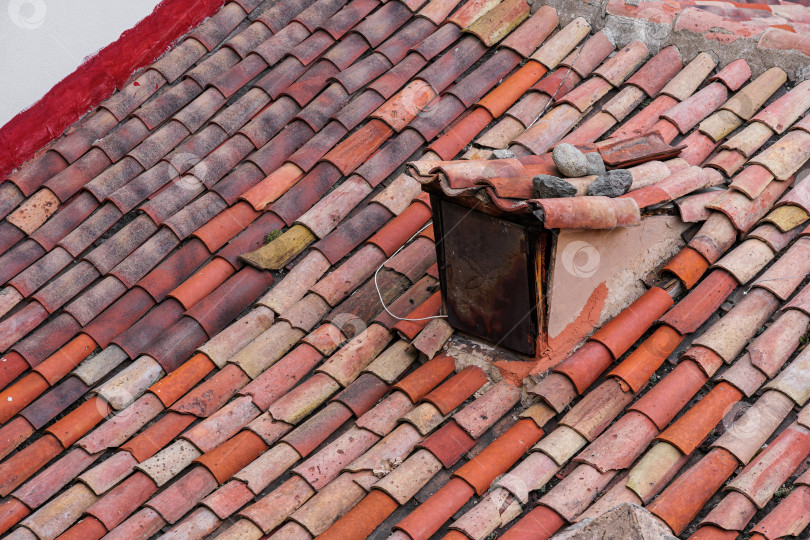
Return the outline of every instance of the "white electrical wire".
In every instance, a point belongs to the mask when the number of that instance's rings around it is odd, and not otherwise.
[[[387,314],[396,319],[402,321],[411,321],[416,322],[434,319],[447,318],[447,315],[438,315],[419,318],[409,318],[396,316],[391,312],[383,299],[378,283],[378,274],[382,267],[386,264],[402,250],[407,245],[423,231],[432,224],[431,223],[427,223],[415,233],[386,260],[378,267],[374,274],[374,282],[380,302]]]

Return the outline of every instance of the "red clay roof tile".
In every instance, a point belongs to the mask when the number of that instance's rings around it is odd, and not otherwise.
[[[243,467],[255,459],[268,448],[262,439],[252,432],[246,430],[240,432],[232,438],[195,460],[209,470],[220,484],[224,483]]]
[[[454,421],[449,421],[429,436],[419,444],[419,448],[424,448],[428,450],[439,459],[444,467],[449,469],[468,451],[475,445],[476,441]]]
[[[106,448],[115,447],[127,440],[142,427],[154,418],[163,408],[162,404],[152,394],[146,394],[138,399],[124,410],[124,414],[120,413],[112,419],[108,419],[91,433],[80,440],[78,444],[88,452],[95,453]]]
[[[5,234],[8,231],[0,230],[3,234],[3,238],[9,240],[10,246],[16,244],[14,248],[3,254],[0,260],[2,268],[0,268],[0,278],[4,283],[34,263],[46,253],[44,249],[33,240],[26,240],[17,244],[17,241],[24,239],[24,234],[20,230],[6,222],[3,222],[14,231],[9,234]]]
[[[379,490],[372,490],[369,494],[353,507],[342,517],[319,536],[325,539],[336,539],[345,538],[355,534],[362,536],[368,536],[390,515],[398,508],[398,502],[385,493]]]
[[[802,512],[810,489],[806,486],[798,486],[772,510],[751,530],[752,534],[751,538],[757,540],[772,539],[790,535],[798,536],[808,524],[808,516]]]
[[[203,499],[201,504],[215,513],[218,518],[223,519],[228,517],[235,513],[241,507],[252,499],[254,495],[243,482],[234,480],[225,484]]]
[[[505,472],[542,436],[543,432],[533,421],[526,419],[521,419],[502,435],[485,448],[476,456],[455,472],[454,476],[461,478],[473,486],[478,495],[483,494],[497,476]]]
[[[342,468],[358,458],[380,440],[379,436],[366,430],[355,427],[351,427],[340,436],[323,449],[295,468],[294,472],[300,475],[315,488],[319,490],[336,477]]]
[[[776,391],[765,391],[763,395],[712,444],[728,451],[744,464],[748,464],[753,457],[757,454],[793,408],[793,402],[785,395]]]
[[[70,314],[61,313],[32,332],[13,346],[13,350],[22,355],[31,367],[36,367],[51,354],[55,352],[77,333],[80,328],[77,322]]]
[[[11,345],[27,334],[48,318],[48,312],[39,302],[33,301],[0,323],[0,341],[0,350],[8,350]]]
[[[783,182],[775,181],[768,184],[757,198],[751,200],[740,192],[730,190],[707,205],[707,208],[721,212],[728,217],[739,231],[746,232],[752,228],[756,221],[768,212],[773,204],[785,191],[789,186],[789,182]]]
[[[89,391],[89,387],[76,377],[70,377],[58,384],[20,412],[20,415],[33,425],[36,429],[40,429]]]
[[[444,415],[448,414],[462,403],[476,391],[482,387],[486,382],[486,376],[484,372],[476,366],[469,366],[424,396],[422,399],[435,405]]]
[[[394,385],[395,388],[405,392],[414,403],[419,400],[441,381],[454,371],[455,363],[453,358],[444,354],[441,354],[432,360],[415,370],[401,381]]]
[[[109,540],[122,540],[139,536],[151,536],[157,533],[166,523],[155,511],[149,508],[142,508],[120,525],[106,535]]]
[[[30,510],[21,502],[14,498],[8,498],[0,506],[0,532],[5,533],[18,522],[30,513]]]
[[[165,372],[169,373],[181,365],[198,346],[202,345],[207,338],[205,331],[197,322],[189,317],[182,317],[170,328],[155,341],[145,347],[142,352],[157,361]]]
[[[721,382],[713,388],[710,392],[673,424],[663,432],[657,439],[670,443],[686,454],[691,454],[722,418],[731,405],[742,398],[742,393],[725,382]]]
[[[722,270],[714,270],[682,300],[665,314],[660,320],[683,334],[694,332],[725,300],[737,285],[736,280],[729,274]]]
[[[776,491],[794,472],[810,451],[810,432],[804,427],[797,425],[790,425],[783,431],[751,462],[728,484],[727,488],[744,494],[754,502],[759,509],[763,509],[771,499]]]
[[[67,168],[69,163],[71,163],[80,157],[91,146],[88,144],[75,153],[63,150],[65,154],[69,154],[69,162],[58,153],[54,151],[44,153],[39,159],[34,160],[20,168],[21,169],[9,176],[9,181],[18,187],[23,196],[30,196],[50,178]],[[63,141],[69,141],[66,137]],[[117,125],[117,122],[110,124]]]
[[[138,471],[119,484],[86,510],[88,514],[100,520],[108,530],[111,530],[122,522],[155,492],[158,486],[146,475]]]
[[[650,511],[666,522],[676,534],[680,534],[708,500],[734,471],[739,463],[730,454],[720,449],[714,449],[695,465],[680,476],[648,507]]]
[[[62,447],[58,440],[50,434],[46,434],[7,459],[0,466],[0,494],[5,497],[29,478],[48,462],[55,457],[62,451]]]
[[[791,90],[776,100],[771,104],[752,118],[752,122],[762,122],[780,135],[792,124],[810,107],[810,84],[806,83],[800,83]]]
[[[293,447],[300,456],[305,457],[312,453],[317,447],[329,437],[345,422],[351,418],[351,411],[341,403],[332,402],[304,422],[292,431],[283,437],[282,441]]]
[[[12,452],[37,431],[26,419],[20,416],[15,416],[0,429],[0,455],[3,459]]]
[[[173,412],[169,412],[150,425],[144,430],[124,444],[120,448],[129,452],[138,462],[142,462],[151,457],[165,446],[172,442],[195,418],[190,415],[184,415]]]

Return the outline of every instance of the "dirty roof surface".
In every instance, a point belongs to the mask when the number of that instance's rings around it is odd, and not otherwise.
[[[560,24],[556,10],[523,1],[378,0],[232,1],[0,186],[0,352],[0,529],[14,538],[196,538],[427,537],[547,537],[568,524],[626,501],[647,507],[678,535],[718,538],[750,530],[768,539],[801,534],[810,519],[805,511],[810,431],[810,361],[805,338],[810,317],[810,288],[803,288],[809,252],[810,183],[800,171],[810,155],[810,83],[795,83],[778,67],[753,75],[745,59],[719,65],[709,53],[685,58],[672,46],[653,51],[641,40],[616,46],[610,29],[595,33],[584,18]],[[670,203],[697,231],[663,271],[663,279],[549,373],[531,373],[534,365],[455,335],[442,318],[431,216],[422,182],[459,197],[481,198],[505,210],[537,203],[551,228],[628,226],[651,208]],[[633,190],[621,199],[582,197],[529,202],[532,175],[554,170],[547,151],[563,139],[595,152],[608,143],[653,132],[684,149],[677,158],[632,166]],[[798,4],[669,3],[658,9],[678,25],[693,11],[757,29],[757,37],[791,34],[788,48],[802,50],[810,15]],[[632,16],[637,8],[610,1],[607,12]],[[490,160],[494,148],[512,150],[514,158]]]

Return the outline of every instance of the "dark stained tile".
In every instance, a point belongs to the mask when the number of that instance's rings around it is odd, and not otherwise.
[[[118,298],[127,291],[126,286],[113,276],[108,276],[85,291],[72,302],[65,307],[64,311],[74,317],[82,326],[88,323],[109,306]]]
[[[35,429],[39,430],[61,413],[72,404],[82,397],[90,388],[76,377],[68,377],[66,380],[55,386],[30,405],[21,411],[20,415],[28,421]]]
[[[154,129],[190,102],[198,95],[202,92],[202,88],[192,79],[184,79],[177,84],[163,92],[154,99],[143,105],[133,112],[133,116],[139,118],[146,126],[150,130]]]
[[[149,294],[139,286],[129,291],[84,327],[82,331],[93,339],[100,347],[104,348],[117,336],[131,326],[156,303]]]
[[[241,128],[239,132],[249,138],[256,148],[262,147],[285,127],[300,110],[296,103],[290,98],[284,96],[273,102],[256,115],[248,124]]]
[[[95,141],[101,138],[112,130],[119,123],[113,114],[104,109],[99,109],[91,116],[75,131],[55,142],[52,148],[53,151],[59,153],[68,163],[72,163],[88,150]],[[37,161],[32,161],[31,166]],[[24,167],[21,172],[28,168]]]
[[[88,262],[82,261],[71,268],[62,274],[32,296],[51,313],[68,302],[79,292],[100,276],[99,272]]]
[[[322,57],[322,59],[329,62],[340,71],[347,69],[369,49],[368,44],[362,36],[353,33],[342,39],[340,43],[329,49]]]
[[[222,211],[227,208],[227,203],[217,194],[213,192],[207,192],[201,197],[184,207],[165,221],[164,225],[173,231],[181,241],[186,239],[189,235]]]
[[[203,328],[193,319],[189,317],[182,317],[156,341],[146,347],[143,352],[157,361],[166,373],[170,373],[182,364],[185,360],[189,358],[195,349],[204,343],[208,337]]]
[[[167,82],[158,71],[149,69],[132,82],[103,102],[101,103],[100,107],[109,111],[121,122],[140,105],[153,95],[162,86]]]
[[[159,128],[139,145],[127,153],[127,155],[137,160],[144,169],[149,169],[155,165],[191,133],[180,121],[172,120]]]
[[[356,170],[356,174],[362,177],[373,187],[377,186],[392,174],[415,152],[420,148],[424,141],[421,135],[415,130],[405,130],[394,137]]]
[[[340,83],[332,83],[322,92],[312,100],[294,117],[308,124],[313,130],[317,131],[324,127],[331,117],[347,103],[351,93],[356,90],[347,90],[348,86],[344,79],[340,78],[340,73],[337,79]]]
[[[98,202],[89,193],[80,193],[67,204],[60,208],[58,212],[29,236],[39,243],[45,250],[51,250],[56,244],[90,215],[98,206]]]
[[[48,317],[48,311],[38,302],[32,301],[8,317],[0,323],[0,350],[7,350],[16,342],[35,328]],[[8,373],[9,377],[13,372]]]
[[[296,2],[291,0],[279,1],[255,19],[262,22],[275,34],[282,30],[300,14],[315,3],[315,0],[305,0],[301,2]],[[311,11],[320,10],[320,7],[315,7]]]
[[[0,223],[0,253],[8,255],[6,252],[25,237],[25,233],[17,227],[5,220]],[[32,241],[28,241],[15,247],[15,251],[20,249],[20,245],[29,244],[36,245],[36,249],[42,249],[39,245]],[[32,247],[29,245],[24,248],[25,251],[31,251]],[[25,266],[23,265],[12,274],[13,275],[20,271]],[[19,250],[18,255],[21,253]]]
[[[23,356],[31,367],[35,367],[66,343],[79,331],[79,326],[74,318],[62,312],[25,338],[14,345],[14,350]]]
[[[241,31],[228,40],[223,46],[231,48],[239,54],[241,58],[246,58],[254,48],[273,36],[273,32],[263,23],[257,21]]]
[[[401,88],[418,72],[426,65],[427,61],[418,54],[413,53],[407,55],[405,58],[369,85],[368,89],[373,90],[384,99],[388,99],[392,96]],[[366,91],[363,95],[368,94]]]
[[[342,7],[342,9],[318,25],[317,29],[325,31],[337,41],[347,32],[359,22],[375,8],[380,4],[377,0],[355,0]],[[311,31],[317,28],[312,25],[310,25]]]
[[[314,64],[310,67],[291,85],[285,90],[283,95],[289,96],[301,107],[305,106],[316,95],[325,88],[328,79],[332,77],[338,73],[338,68],[328,62],[320,61]]]
[[[273,279],[270,273],[258,270],[247,266],[232,276],[213,292],[207,296],[188,311],[187,315],[195,319],[206,331],[209,337],[213,337],[271,285]]]
[[[9,176],[9,181],[18,187],[24,197],[31,195],[49,179],[67,168],[69,164],[58,152],[45,152],[40,158],[32,161],[24,165],[17,171]],[[89,146],[89,143],[83,151],[75,156],[74,160],[79,158]]]
[[[342,176],[341,171],[328,162],[321,162],[308,174],[279,199],[269,208],[289,225],[290,225],[317,202]]]
[[[260,55],[254,54],[248,56],[243,60],[213,80],[210,84],[216,88],[225,99],[229,99],[251,80],[260,74],[268,65]],[[258,27],[264,27],[260,23],[256,23]]]
[[[213,118],[211,122],[219,126],[231,137],[261,109],[270,103],[270,98],[263,90],[253,88],[240,97],[232,104],[222,110]]]
[[[378,204],[368,204],[353,216],[345,220],[333,231],[325,237],[314,244],[312,248],[318,250],[328,259],[330,263],[335,264],[353,250],[390,219],[394,216],[387,208]]]
[[[137,285],[145,289],[157,301],[161,301],[170,292],[189,276],[208,258],[210,254],[203,243],[196,239],[191,239],[138,282]]]
[[[162,74],[169,83],[172,83],[182,75],[206,53],[206,48],[198,41],[194,39],[186,39],[172,49],[156,62],[152,66],[152,68]]]
[[[264,173],[254,164],[250,162],[242,162],[221,180],[214,185],[211,189],[226,201],[227,205],[233,205],[244,194],[265,178]],[[216,218],[222,216],[221,212]]]
[[[369,373],[364,373],[336,396],[333,400],[341,403],[347,407],[357,419],[368,411],[385,395],[389,388],[388,385],[375,376]]]
[[[397,64],[405,57],[410,49],[418,45],[436,30],[436,25],[427,18],[414,18],[406,25],[402,27],[376,49],[376,51],[385,57],[392,64]]]
[[[142,121],[137,118],[133,118],[125,123],[121,124],[109,134],[94,144],[94,148],[99,148],[105,153],[112,163],[116,162],[145,139],[149,134],[149,129]]]
[[[112,269],[128,255],[147,240],[158,229],[155,224],[147,215],[141,215],[130,222],[99,246],[90,252],[84,259],[92,264],[101,274],[105,274]]]
[[[304,171],[308,171],[341,139],[346,135],[347,131],[346,127],[339,122],[331,121],[313,137],[311,130],[306,141],[293,153],[289,157],[288,161],[294,164]],[[266,173],[269,168],[262,168]]]
[[[200,42],[207,48],[209,52],[222,42],[244,19],[247,14],[238,3],[232,2],[227,4],[190,34],[190,37]]]
[[[45,182],[44,186],[51,190],[62,202],[66,202],[69,198],[79,191],[83,186],[100,173],[112,163],[104,152],[97,148],[93,148],[72,164]]]
[[[122,333],[115,337],[112,341],[127,353],[130,358],[134,358],[153,342],[176,321],[180,319],[184,310],[181,304],[171,298],[157,306]]]
[[[253,52],[260,55],[266,61],[268,65],[274,65],[291,50],[310,35],[309,31],[305,27],[299,23],[295,23],[287,26],[272,37],[256,47]]]
[[[19,291],[25,297],[27,298],[74,260],[63,248],[56,248],[29,265],[26,269],[6,282]]]
[[[111,202],[122,212],[126,213],[133,209],[139,204],[161,188],[178,177],[177,170],[171,165],[165,162],[161,162],[156,165],[112,193],[106,198]]]
[[[170,229],[161,228],[145,242],[111,270],[108,272],[119,279],[127,288],[131,288],[169,254],[181,242]]]

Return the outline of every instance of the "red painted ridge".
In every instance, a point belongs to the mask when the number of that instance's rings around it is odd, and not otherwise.
[[[0,129],[0,178],[4,179],[8,174],[33,157],[37,151],[57,138],[87,112],[93,110],[117,88],[121,88],[134,72],[149,65],[165,52],[172,43],[222,8],[224,0],[163,0],[151,13],[132,28],[123,32],[119,38],[82,63],[76,70],[54,86],[49,92],[32,106],[18,114]]]

